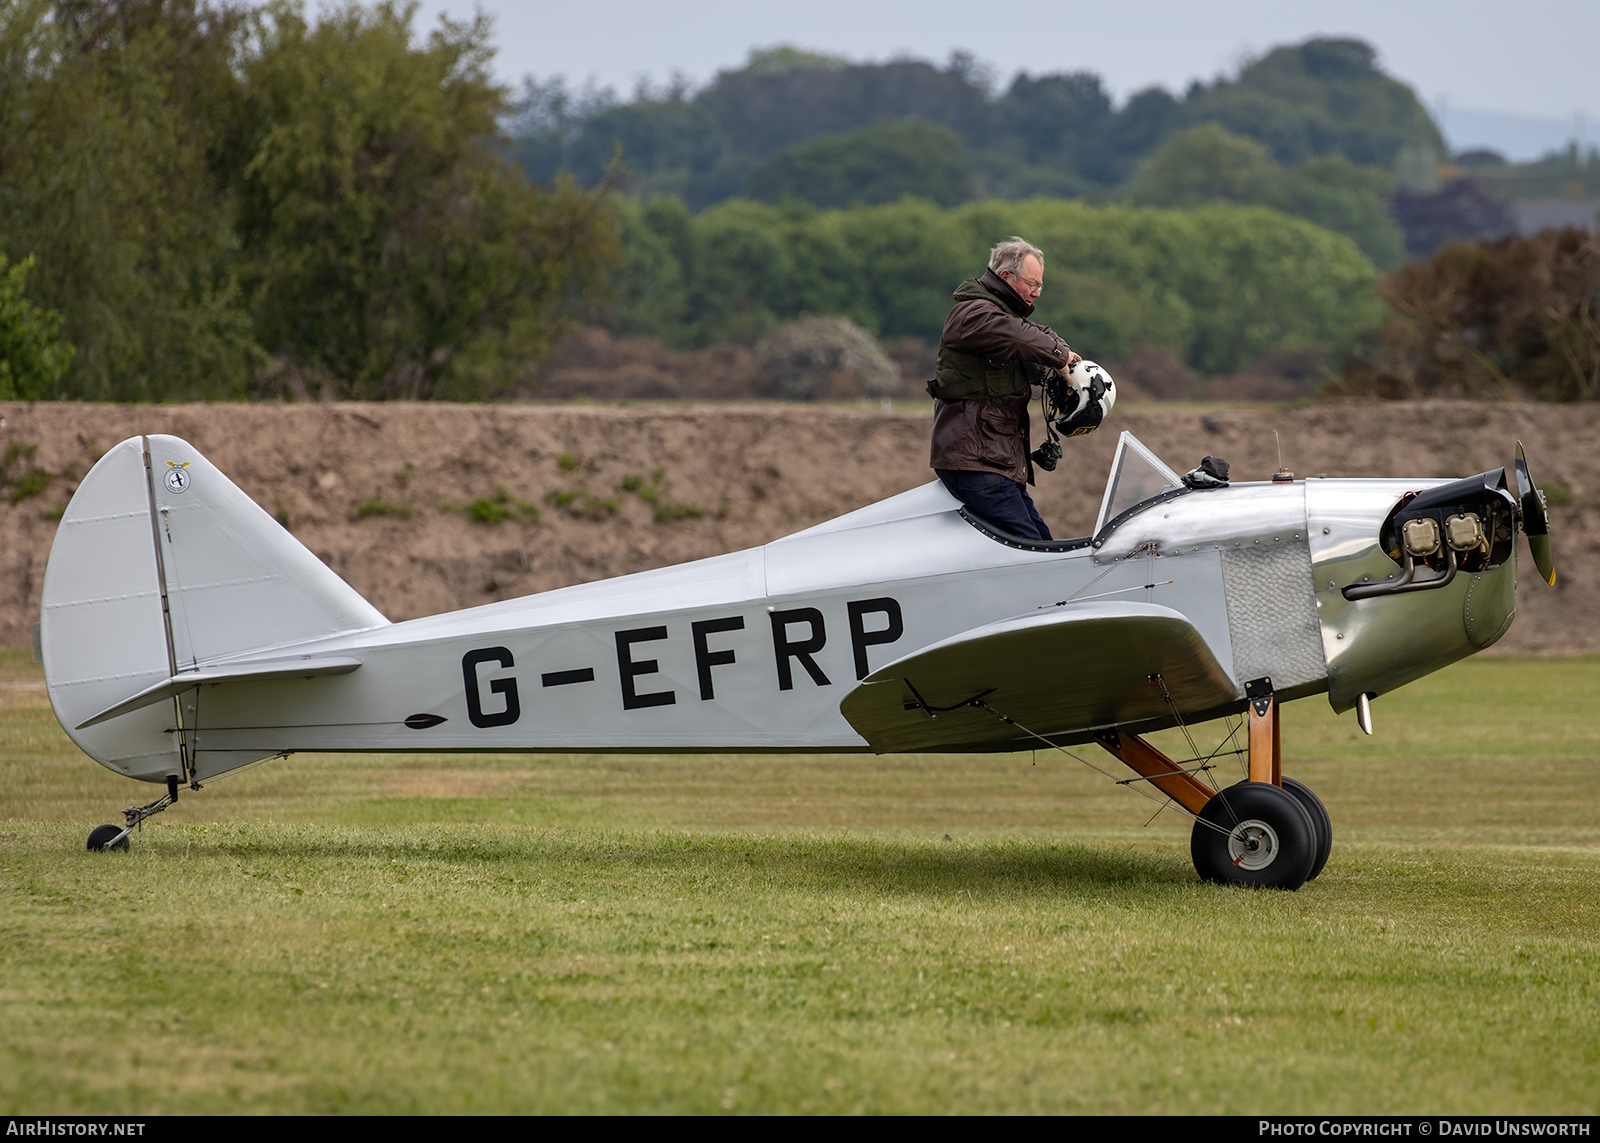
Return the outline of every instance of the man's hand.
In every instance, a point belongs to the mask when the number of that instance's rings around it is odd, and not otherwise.
[[[1071,368],[1083,360],[1082,356],[1076,352],[1069,350],[1068,360],[1066,366],[1058,369],[1057,373],[1064,378],[1068,377]]]

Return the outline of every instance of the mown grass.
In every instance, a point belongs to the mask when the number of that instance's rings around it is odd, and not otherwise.
[[[15,655],[0,661],[0,1100],[6,1112],[872,1112],[1595,1113],[1600,1102],[1600,806],[1593,792],[1600,736],[1591,714],[1600,661],[1470,661],[1374,704],[1379,734],[1370,741],[1316,698],[1286,708],[1287,768],[1323,795],[1338,834],[1323,877],[1294,894],[1218,889],[1195,879],[1182,816],[1147,801],[1059,755],[984,757],[305,757],[261,767],[189,796],[143,831],[128,855],[84,853],[86,829],[144,792],[75,754],[29,683],[37,669]]]

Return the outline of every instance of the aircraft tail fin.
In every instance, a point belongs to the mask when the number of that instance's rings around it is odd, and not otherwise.
[[[47,685],[57,717],[84,752],[117,772],[150,781],[200,774],[185,727],[183,692],[172,700],[127,706],[128,700],[223,664],[285,658],[288,648],[320,638],[385,625],[389,621],[186,442],[170,435],[125,440],[104,455],[79,486],[60,523],[44,577],[40,635]],[[208,758],[203,777],[256,759]],[[127,713],[106,715],[121,704]]]

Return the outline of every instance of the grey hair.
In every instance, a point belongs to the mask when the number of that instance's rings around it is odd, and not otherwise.
[[[1017,235],[993,247],[987,268],[997,274],[1008,272],[1015,274],[1020,272],[1023,260],[1030,255],[1038,259],[1042,268],[1044,264],[1044,256],[1042,251]]]

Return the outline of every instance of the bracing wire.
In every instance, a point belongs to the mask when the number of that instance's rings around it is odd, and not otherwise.
[[[1172,803],[1172,799],[1154,791],[1146,784],[1150,779],[1146,776],[1130,779],[1121,779],[1047,737],[1027,727],[1014,718],[999,711],[981,699],[973,699],[967,704],[983,709],[1004,723],[1014,726],[1030,737],[1047,746],[1066,755],[1117,784],[1131,787],[1142,795],[1161,804],[1159,811]],[[1196,816],[1194,820],[1212,830],[1227,835],[1232,834],[1230,829]]]

